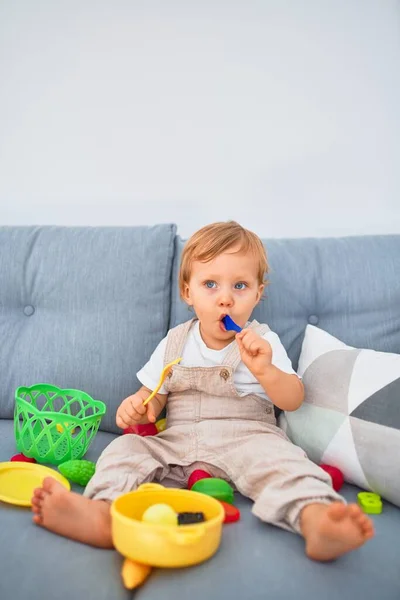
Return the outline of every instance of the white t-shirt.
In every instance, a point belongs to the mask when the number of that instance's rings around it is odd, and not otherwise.
[[[184,346],[180,365],[187,367],[209,367],[222,365],[226,356],[235,340],[221,350],[215,350],[207,347],[200,334],[199,321],[195,320],[189,332]],[[146,387],[153,391],[157,385],[164,366],[164,358],[167,341],[166,336],[158,345],[148,362],[137,374],[139,381]],[[243,396],[252,393],[268,399],[263,388],[241,360],[234,373],[234,384],[239,394]],[[277,334],[269,331],[262,336],[270,343],[272,350],[272,364],[284,372],[291,374],[296,374],[292,367],[291,362]],[[168,393],[163,385],[158,392],[162,394]]]

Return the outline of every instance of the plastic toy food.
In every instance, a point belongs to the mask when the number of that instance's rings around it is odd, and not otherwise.
[[[187,525],[196,523],[200,523],[205,521],[205,517],[203,512],[180,512],[182,513],[178,513],[178,525]]]
[[[59,423],[57,423],[56,426],[56,428],[59,433],[63,433],[64,429],[64,427]],[[71,434],[74,434],[75,432],[75,428],[72,428],[70,431]],[[65,425],[68,429],[69,425],[68,422],[67,424],[66,422]]]
[[[342,472],[336,467],[324,464],[321,464],[320,467],[324,470],[331,476],[332,482],[332,486],[335,491],[339,491],[343,485],[344,481],[344,477]]]
[[[143,437],[157,435],[158,433],[158,429],[154,423],[150,423],[146,424],[140,424],[129,426],[128,428],[124,429],[123,434],[135,434]]]
[[[167,422],[165,418],[161,419],[159,419],[155,424],[156,427],[158,432],[161,432],[165,430],[166,428]]]
[[[27,457],[21,453],[15,455],[10,459],[12,463],[13,462],[15,461],[20,462],[35,463],[37,462],[36,459]]]
[[[210,496],[218,500],[233,504],[234,495],[233,488],[224,480],[217,478],[206,478],[198,481],[192,486],[191,490],[205,494]]]
[[[145,565],[132,561],[128,559],[125,559],[122,569],[121,574],[124,584],[127,589],[132,589],[137,587],[143,583],[147,578],[151,572],[151,568],[149,565]]]
[[[143,514],[142,519],[143,522],[154,524],[178,526],[178,519],[177,514],[170,505],[162,503],[151,505]]]
[[[191,474],[188,481],[188,489],[190,490],[197,481],[207,478],[211,478],[212,477],[210,474],[203,470],[196,470],[191,473]]]
[[[224,523],[230,523],[238,521],[240,518],[240,511],[236,507],[231,504],[221,501],[220,501],[223,507],[225,512],[225,516]]]
[[[156,387],[146,400],[142,403],[145,407],[147,404],[158,392],[173,366],[178,363],[182,360],[182,358],[178,358],[165,366],[161,374],[160,379]]]
[[[59,471],[69,480],[82,486],[86,486],[89,481],[95,473],[95,465],[93,462],[86,460],[70,460],[63,463],[58,466]]]
[[[242,331],[242,328],[235,323],[228,314],[222,320],[226,330],[228,331],[232,330],[238,332]]]
[[[358,503],[361,507],[365,513],[372,514],[381,514],[383,506],[381,498],[378,494],[373,493],[369,492],[361,492],[357,494]]]

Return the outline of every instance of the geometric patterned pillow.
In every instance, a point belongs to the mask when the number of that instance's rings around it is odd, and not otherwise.
[[[338,467],[343,473],[346,481],[366,490],[373,491],[400,507],[400,355],[364,349],[358,349],[348,346],[326,332],[314,326],[307,325],[299,362],[298,373],[302,378],[305,389],[305,401],[298,411],[282,413],[279,423],[293,443],[303,448],[311,460],[318,464],[323,463]]]

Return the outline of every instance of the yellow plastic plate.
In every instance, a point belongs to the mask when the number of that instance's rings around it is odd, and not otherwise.
[[[22,506],[31,506],[31,500],[34,489],[41,486],[44,479],[49,476],[54,478],[70,490],[70,483],[66,478],[56,471],[52,469],[39,464],[22,462],[4,462],[0,464],[0,501]]]

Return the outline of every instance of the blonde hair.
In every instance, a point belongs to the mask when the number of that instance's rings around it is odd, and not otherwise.
[[[269,271],[269,267],[265,249],[259,237],[254,233],[246,229],[233,220],[226,222],[218,222],[205,226],[191,236],[185,245],[182,253],[179,276],[179,286],[181,297],[190,279],[193,261],[207,262],[212,260],[217,256],[238,245],[238,253],[243,253],[252,252],[258,262],[258,271],[257,275],[259,284],[266,284],[264,277]]]

